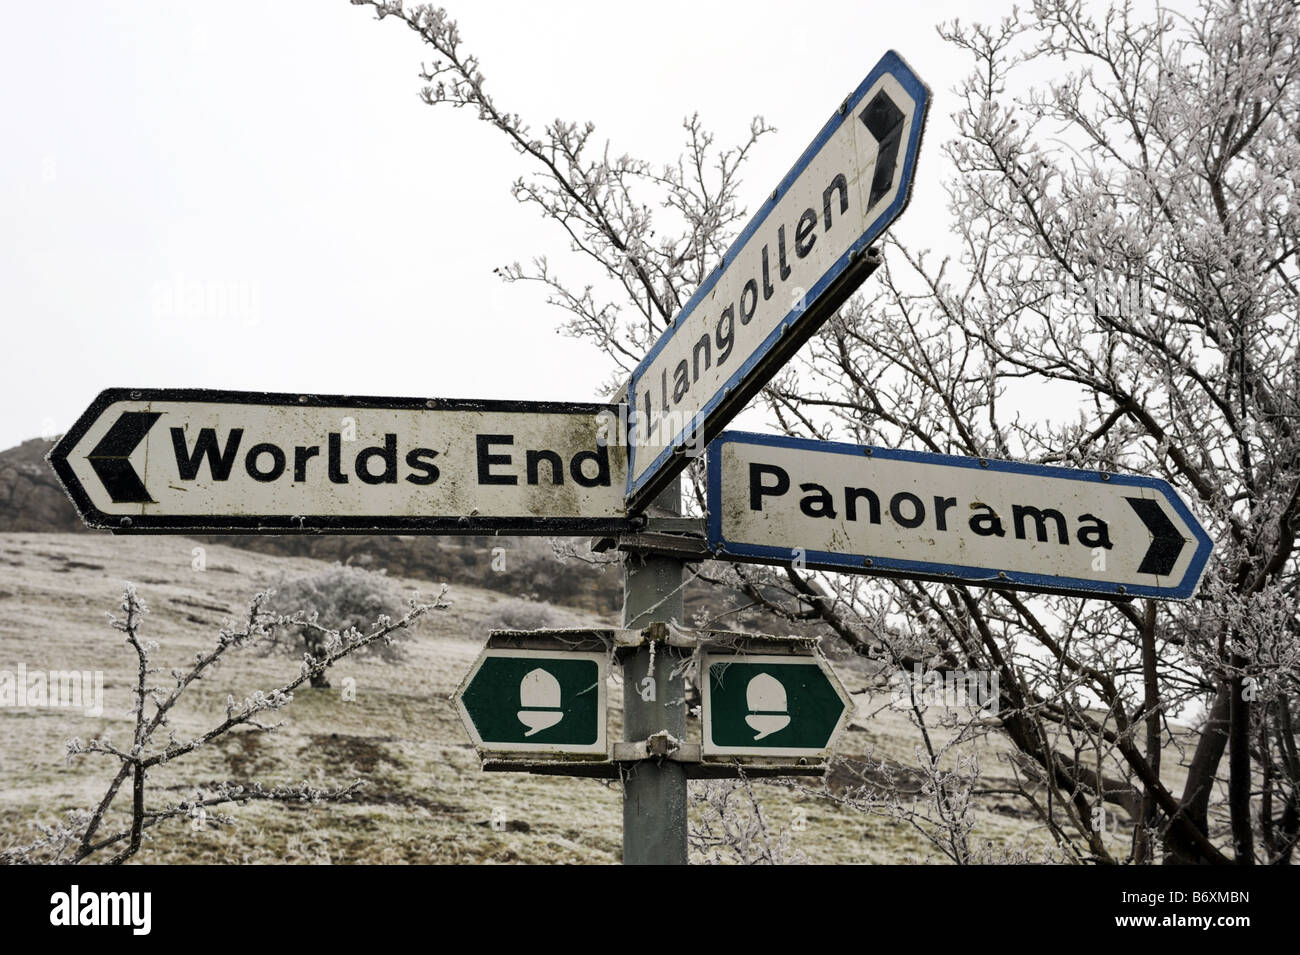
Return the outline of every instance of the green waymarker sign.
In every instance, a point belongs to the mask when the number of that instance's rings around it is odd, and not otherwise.
[[[834,739],[853,711],[853,702],[822,656],[764,655],[705,653],[702,660],[703,756],[826,757]]]
[[[598,652],[509,649],[484,649],[455,697],[464,724],[479,751],[499,753],[546,753],[560,755],[607,755],[606,655]]]

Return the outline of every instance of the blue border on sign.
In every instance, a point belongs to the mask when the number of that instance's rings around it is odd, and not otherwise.
[[[633,496],[655,476],[687,434],[696,434],[719,403],[772,349],[788,328],[807,312],[807,308],[790,311],[761,344],[689,422],[673,438],[657,456],[640,480],[635,480],[637,445],[634,437],[637,387],[644,372],[710,291],[822,147],[847,119],[856,118],[856,106],[883,74],[890,73],[916,102],[897,193],[892,203],[881,211],[857,240],[806,293],[805,301],[812,302],[844,273],[853,257],[867,248],[894,220],[909,201],[916,160],[930,97],[929,90],[895,50],[889,50],[846,101],[845,108],[834,113],[732,245],[723,256],[722,268],[715,268],[633,372],[628,387],[628,445],[629,451],[627,497]]]
[[[1170,484],[1162,479],[1109,472],[1104,480],[1099,471],[872,447],[872,460],[894,460],[986,471],[1002,472],[1154,490],[1162,496],[1195,537],[1197,547],[1180,583],[1166,587],[1126,583],[1123,596],[1187,600],[1195,591],[1214,545],[1211,539]],[[862,559],[872,557],[872,572],[889,572],[896,576],[910,573],[980,585],[1014,586],[1079,595],[1118,596],[1117,584],[1081,578],[1008,571],[1005,578],[998,576],[999,569],[816,551],[805,552],[807,566],[864,573]],[[733,443],[862,456],[866,446],[728,430],[712,442],[707,449],[707,545],[717,557],[733,556],[789,565],[791,549],[731,542],[723,539],[721,527],[722,501],[721,459],[723,444]]]

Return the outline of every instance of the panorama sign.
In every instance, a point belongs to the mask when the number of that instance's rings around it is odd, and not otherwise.
[[[1184,599],[1193,595],[1213,547],[1209,537],[1168,482],[1146,477],[727,431],[708,450],[708,545],[715,555],[729,559],[1054,593]]]

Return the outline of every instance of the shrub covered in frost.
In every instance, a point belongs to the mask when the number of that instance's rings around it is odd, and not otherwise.
[[[488,629],[526,630],[541,629],[556,626],[556,615],[549,605],[524,599],[520,599],[505,604],[496,612]]]
[[[282,579],[277,583],[270,608],[281,614],[302,613],[323,627],[344,632],[353,627],[362,628],[383,616],[401,618],[407,602],[400,587],[381,571],[372,571],[360,567],[337,564],[325,571],[292,579]],[[274,632],[267,645],[299,655],[306,653],[318,658],[326,653],[325,638],[319,630],[291,624]],[[402,658],[398,643],[378,641],[367,647],[367,652],[393,663]],[[311,685],[318,688],[330,687],[327,677],[322,673],[312,678]],[[395,636],[403,640],[410,639],[410,632],[404,630]]]

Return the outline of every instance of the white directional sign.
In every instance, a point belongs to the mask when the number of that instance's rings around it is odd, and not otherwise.
[[[746,403],[879,264],[866,250],[907,205],[930,95],[927,87],[892,50],[880,61],[828,121],[668,329],[631,376],[630,393],[628,500],[635,510],[654,496]]]
[[[708,544],[715,554],[728,559],[1057,593],[1183,599],[1193,595],[1212,549],[1212,541],[1168,482],[1146,477],[885,449],[727,431],[708,448]]]
[[[615,434],[616,406],[168,390],[112,390],[103,393],[49,454],[54,468],[87,524],[123,532],[373,531],[445,533],[579,534],[620,531],[628,526],[622,497],[626,468],[623,447],[603,436]]]

